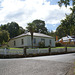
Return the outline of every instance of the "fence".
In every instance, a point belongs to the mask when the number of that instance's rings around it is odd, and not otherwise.
[[[49,49],[41,49],[37,48],[39,49],[26,49],[26,51],[25,51],[22,49],[0,49],[0,54],[5,55],[17,55],[15,54],[19,55],[23,55],[24,53],[24,55],[35,54],[46,54],[51,53],[51,54],[55,53],[59,54],[57,53],[65,53],[66,51],[66,49],[64,48],[51,48],[50,52]],[[75,48],[67,48],[67,52],[75,52]]]
[[[52,48],[51,51],[51,53],[64,53],[66,51],[65,48]]]
[[[63,53],[68,52],[67,53],[71,52],[75,52],[75,48],[67,48],[67,50],[66,52],[66,48],[52,48],[51,51],[51,53]]]
[[[75,48],[67,48],[67,50],[64,46],[64,48],[51,48],[49,52],[49,49],[38,49],[40,48],[36,49],[26,49],[26,55],[33,54],[49,54],[47,53],[52,54],[56,53],[54,54],[64,53],[75,52]]]
[[[49,53],[49,50],[47,49],[41,49],[37,48],[39,49],[27,49],[26,51],[27,55],[30,54],[38,54]]]
[[[6,49],[0,49],[0,54],[5,55],[17,55],[15,54],[19,55],[23,55],[24,53],[23,49],[8,49],[4,48]]]
[[[75,52],[75,48],[67,48],[67,52]]]

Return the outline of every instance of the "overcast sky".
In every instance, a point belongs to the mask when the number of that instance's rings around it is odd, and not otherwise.
[[[65,14],[70,14],[71,12],[69,8],[71,7],[69,5],[67,8],[64,6],[63,6],[60,8],[57,3],[59,1],[57,0],[0,0],[0,25],[2,24],[6,24],[6,23],[14,21],[16,22],[25,29],[25,28],[27,25],[27,23],[31,22],[36,19],[40,19],[44,21],[45,21],[46,26],[49,31],[53,30],[54,32],[56,29],[60,24],[60,20],[64,19],[65,18]]]

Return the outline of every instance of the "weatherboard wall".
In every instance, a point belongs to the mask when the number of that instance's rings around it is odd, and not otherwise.
[[[27,46],[27,37],[25,36],[26,37],[15,38],[9,41],[9,43],[8,43],[10,47],[22,47]],[[23,45],[22,42],[22,38],[23,40]],[[15,40],[15,44],[14,46],[14,42]]]
[[[10,47],[22,47],[26,46],[31,47],[31,36],[22,36],[22,37],[11,39],[8,44],[9,44]],[[37,47],[38,46],[40,45],[38,44],[41,40],[42,39],[46,40],[45,41],[45,46],[49,46],[50,44],[50,39],[51,41],[51,46],[54,47],[55,47],[55,39],[53,38],[41,37],[33,36],[35,37],[32,37],[36,39],[36,43],[34,44],[33,42],[33,46]],[[14,46],[14,40],[16,44]],[[23,40],[23,45],[22,42],[22,38]]]

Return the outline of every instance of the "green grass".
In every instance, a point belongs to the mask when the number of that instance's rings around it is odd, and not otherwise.
[[[52,49],[62,48],[66,48],[64,47],[55,47],[53,48]],[[24,49],[22,48],[8,48],[11,49]],[[47,49],[49,48],[38,48],[40,49]],[[75,48],[75,47],[66,47],[69,48]],[[0,47],[0,49],[6,49],[1,47]],[[37,48],[33,48],[34,49],[39,49]],[[33,49],[31,48],[29,48],[29,49]]]
[[[8,48],[11,49],[24,49],[22,48]]]
[[[66,48],[64,47],[53,47],[56,48]]]
[[[52,49],[61,48],[66,48],[64,47],[55,47]],[[38,48],[40,49],[47,49],[49,48]],[[39,49],[37,48],[33,48],[34,49]],[[29,48],[29,49],[33,49],[31,48]]]
[[[54,47],[57,48],[66,48],[64,47]],[[69,48],[75,48],[75,47],[66,47]]]
[[[75,47],[67,47],[70,48],[75,48]]]
[[[11,49],[24,49],[22,48],[8,48]],[[0,47],[0,49],[6,49],[4,47]]]
[[[55,47],[52,49],[62,48],[66,48],[64,47]],[[41,49],[49,49],[47,48],[38,48]],[[66,47],[69,48],[75,48],[75,47]]]

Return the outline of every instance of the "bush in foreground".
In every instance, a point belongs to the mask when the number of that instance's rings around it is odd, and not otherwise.
[[[56,43],[56,47],[59,47],[63,45],[60,43]]]

